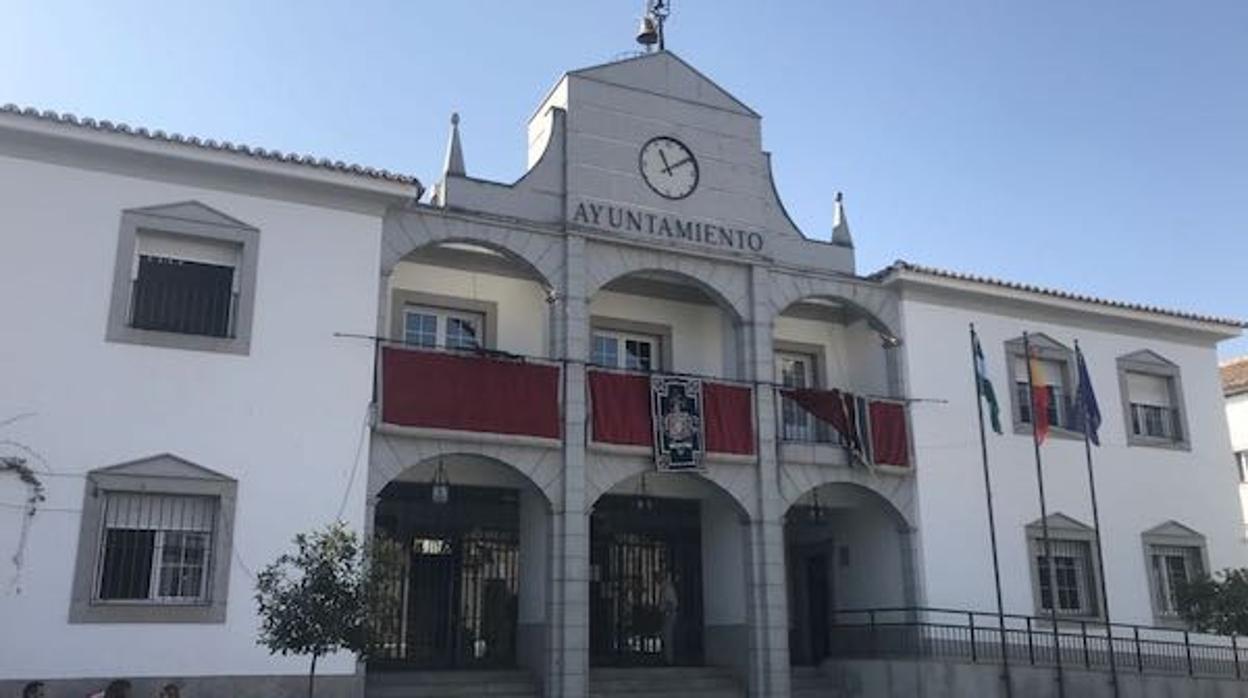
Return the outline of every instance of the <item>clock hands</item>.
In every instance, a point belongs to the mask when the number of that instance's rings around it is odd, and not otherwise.
[[[665,157],[663,158],[666,166],[664,170],[665,173],[670,175],[673,169],[677,168],[685,164],[692,162],[693,158],[687,155],[684,159],[668,165]]]
[[[658,149],[657,151],[663,163],[665,173],[670,174],[671,167],[668,163],[665,152],[661,149]]]

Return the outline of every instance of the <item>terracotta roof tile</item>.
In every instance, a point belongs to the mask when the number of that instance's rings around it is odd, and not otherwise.
[[[1229,395],[1248,391],[1248,355],[1224,362],[1219,367],[1224,394]]]
[[[1147,305],[1106,299],[1043,287],[925,266],[898,259],[891,265],[866,277],[875,280],[883,280],[891,274],[899,272],[909,272],[947,279],[972,282],[1047,296],[1062,299],[1094,304],[1109,307],[1161,315],[1174,318],[1224,325],[1237,328],[1244,328],[1248,326],[1244,321],[1230,318],[1187,312]]]
[[[41,111],[29,107],[23,108],[13,104],[0,105],[0,114],[7,114],[86,129],[219,152],[246,156],[271,161],[292,164],[412,186],[421,191],[421,183],[413,176],[336,160],[304,154],[286,153],[277,150],[269,149],[166,132],[158,129],[153,130],[105,120],[100,120],[47,110]]]

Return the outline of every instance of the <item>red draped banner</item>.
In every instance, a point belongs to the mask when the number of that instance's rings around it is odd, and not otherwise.
[[[589,394],[591,402],[593,440],[600,443],[625,445],[652,446],[654,437],[652,431],[649,376],[592,370],[588,374]],[[710,382],[703,380],[703,420],[706,449],[711,452],[752,456],[755,452],[753,420],[753,393],[749,387]]]
[[[385,347],[382,351],[382,421],[394,425],[533,436],[560,439],[559,367],[483,357]]]
[[[903,405],[892,402],[872,401],[868,407],[871,432],[872,455],[876,464],[903,466],[909,466],[908,451],[908,439],[905,410]]]

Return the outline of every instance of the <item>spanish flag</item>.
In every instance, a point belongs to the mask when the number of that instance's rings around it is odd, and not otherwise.
[[[1044,378],[1045,372],[1033,349],[1029,358],[1028,364],[1030,376],[1030,392],[1034,432],[1037,443],[1043,443],[1049,431],[1049,412],[1050,392]]]

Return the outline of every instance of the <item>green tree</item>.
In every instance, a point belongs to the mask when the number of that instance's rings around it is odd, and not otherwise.
[[[1213,577],[1205,576],[1178,586],[1176,590],[1176,600],[1179,614],[1193,630],[1226,635],[1248,635],[1248,568],[1222,570]]]
[[[341,521],[322,530],[294,536],[295,552],[283,554],[257,575],[256,596],[261,622],[258,642],[274,653],[311,656],[307,696],[314,696],[316,664],[321,656],[347,650],[363,657],[369,654],[372,619],[386,618],[394,602],[393,594],[386,593],[396,559],[392,546],[380,545],[368,550]]]

